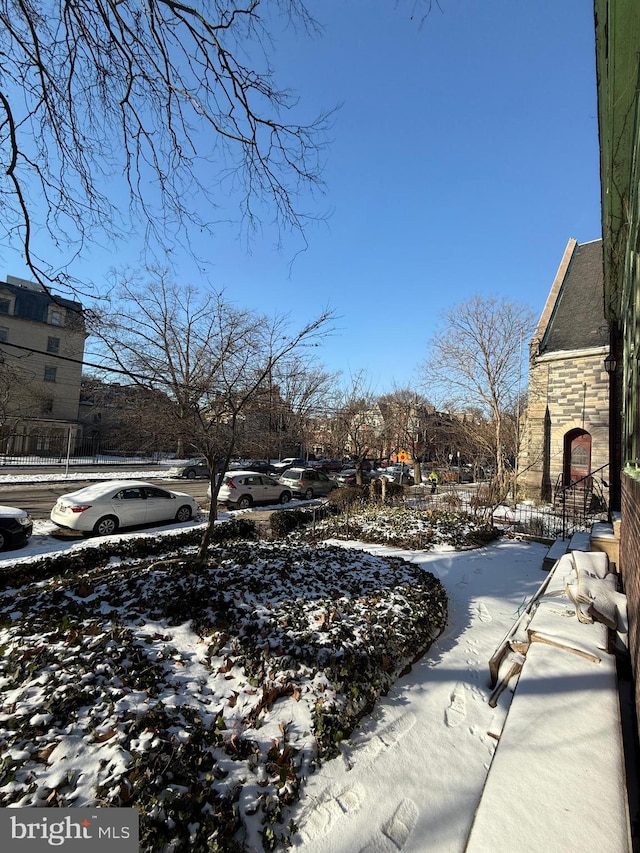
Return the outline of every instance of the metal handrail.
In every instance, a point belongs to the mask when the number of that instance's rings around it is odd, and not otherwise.
[[[599,480],[605,488],[608,488],[608,482],[602,477],[599,478],[595,476],[609,466],[608,462],[596,469],[591,471],[579,479],[559,488],[556,487],[555,494],[557,499],[558,496],[562,506],[562,536],[563,540],[568,538],[568,523],[569,519],[567,510],[568,498],[571,493],[575,496],[577,492],[576,486],[588,480],[591,485],[589,492],[589,500],[593,502],[593,483]],[[586,497],[587,495],[586,489],[583,494],[582,513],[576,513],[575,501],[574,500],[573,525],[575,531],[575,520],[578,515],[585,523],[589,515],[595,516],[604,512],[604,508],[598,511],[590,512],[588,510]],[[562,483],[564,480],[564,474],[560,474],[557,483]],[[599,496],[605,506],[604,494],[601,492]]]

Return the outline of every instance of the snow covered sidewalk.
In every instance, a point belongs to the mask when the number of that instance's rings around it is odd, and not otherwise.
[[[529,643],[517,687],[481,799],[466,853],[537,853],[548,850],[576,850],[603,853],[623,853],[629,849],[626,787],[615,656],[608,651],[608,629],[599,621],[588,621],[588,604],[577,618],[580,564],[586,564],[585,571],[592,590],[605,583],[605,572],[592,573],[605,554],[567,554],[557,563],[527,629]]]

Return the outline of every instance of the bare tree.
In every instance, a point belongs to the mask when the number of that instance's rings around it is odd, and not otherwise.
[[[299,351],[275,364],[263,387],[257,389],[244,413],[244,422],[236,443],[236,452],[248,457],[280,458],[290,455],[302,455],[312,435],[311,422],[318,408],[322,407],[326,398],[330,394],[336,380],[336,374],[328,373],[319,365],[314,363],[314,357],[308,354],[318,346],[317,342],[301,346]]]
[[[209,524],[202,539],[197,561],[204,561],[215,521],[219,481],[215,474],[226,470],[233,452],[238,431],[251,401],[268,387],[269,378],[280,363],[302,347],[315,342],[329,331],[330,313],[326,312],[292,333],[285,317],[266,318],[230,305],[220,293],[200,293],[190,287],[178,286],[164,273],[156,271],[151,282],[142,286],[130,280],[121,283],[108,313],[104,312],[92,329],[105,349],[104,367],[125,371],[131,381],[142,387],[163,391],[173,403],[171,411],[181,430],[207,460],[211,474],[212,499]]]
[[[353,457],[356,473],[356,482],[362,485],[362,463],[372,449],[379,447],[384,433],[384,420],[375,396],[371,390],[365,372],[361,371],[351,377],[350,383],[338,392],[338,398],[334,405],[335,411],[333,427],[336,442]]]
[[[299,351],[290,357],[281,361],[274,369],[273,378],[280,402],[280,409],[275,408],[273,422],[279,450],[282,433],[294,438],[296,443],[308,449],[309,438],[312,434],[312,419],[315,413],[324,406],[326,399],[330,396],[337,381],[337,374],[326,372],[321,365],[315,364],[311,353]]]
[[[477,295],[447,311],[441,317],[441,325],[430,345],[429,355],[423,366],[423,379],[430,392],[437,388],[446,390],[446,394],[461,411],[476,407],[490,419],[493,427],[495,442],[496,474],[500,481],[504,476],[505,450],[503,436],[505,415],[520,391],[522,362],[522,341],[530,338],[535,318],[530,308],[509,300]]]
[[[377,400],[384,418],[387,443],[389,449],[393,447],[396,452],[400,449],[406,450],[414,462],[414,482],[421,483],[420,456],[424,454],[427,424],[430,416],[435,412],[434,407],[425,396],[409,388],[397,388],[392,392],[382,396]]]
[[[69,248],[69,262],[94,238],[127,234],[129,221],[142,221],[148,244],[154,236],[165,247],[181,236],[188,244],[187,227],[212,228],[210,216],[222,197],[238,194],[245,224],[253,228],[265,214],[281,228],[302,230],[306,218],[297,206],[300,189],[320,185],[320,160],[328,114],[302,124],[282,117],[296,115],[297,100],[291,92],[277,88],[269,58],[274,49],[271,37],[280,16],[310,33],[320,29],[302,0],[223,0],[187,5],[167,0],[55,0],[47,5],[0,0],[2,79],[0,86],[0,210],[5,231],[1,240],[21,245],[28,266],[37,282],[65,280],[63,272],[55,274],[33,237],[37,229],[48,232],[53,246]],[[120,209],[122,190],[130,197],[130,211]]]

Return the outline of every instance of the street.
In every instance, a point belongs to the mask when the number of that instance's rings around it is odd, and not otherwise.
[[[63,494],[73,492],[85,487],[97,480],[91,478],[91,474],[87,471],[87,479],[76,479],[64,481],[62,473],[58,482],[38,482],[31,484],[1,484],[0,489],[0,504],[19,507],[27,511],[34,520],[49,520],[49,515],[58,497]],[[205,479],[197,479],[193,480],[173,478],[151,478],[150,482],[173,491],[184,492],[194,497],[202,508],[208,505],[207,492],[209,481]],[[438,489],[439,494],[446,491],[469,490],[476,488],[475,484],[460,484],[448,483]],[[118,479],[118,471],[113,471],[113,479]],[[139,479],[146,480],[142,474]]]
[[[66,482],[42,482],[29,485],[21,484],[12,485],[4,484],[0,487],[0,504],[19,507],[27,511],[34,520],[49,520],[49,515],[58,497],[63,494],[79,490],[96,481],[89,478],[85,480],[70,480]],[[150,482],[168,489],[189,494],[196,498],[200,507],[204,507],[207,502],[208,480],[164,479],[153,478]],[[114,471],[114,480],[118,474]]]

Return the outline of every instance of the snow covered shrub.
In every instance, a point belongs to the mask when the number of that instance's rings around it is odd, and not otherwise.
[[[462,505],[462,500],[460,496],[457,492],[452,491],[444,494],[441,499],[440,503],[445,505],[452,509],[460,509]]]
[[[166,536],[145,535],[124,537],[116,541],[104,542],[72,552],[53,553],[40,559],[35,558],[27,563],[20,562],[4,570],[0,577],[0,589],[18,586],[55,575],[63,577],[105,566],[115,558],[128,559],[161,555],[167,552],[197,546],[202,536],[202,528],[195,527]]]
[[[219,543],[240,539],[254,540],[258,539],[258,531],[255,522],[247,518],[239,517],[215,525],[212,537],[212,542]]]
[[[427,509],[405,506],[370,504],[349,507],[343,514],[328,518],[316,526],[316,536],[320,534],[326,538],[335,538],[361,541],[417,550],[429,549],[435,545],[447,545],[462,549],[477,546],[496,538],[497,532],[490,523],[461,511],[439,508]]]
[[[292,531],[310,524],[314,518],[314,511],[306,509],[277,510],[270,515],[269,523],[272,534],[275,538],[284,538]]]
[[[115,541],[103,542],[72,552],[63,552],[27,562],[22,561],[4,570],[0,576],[0,590],[19,586],[56,575],[64,577],[105,566],[115,559],[140,559],[187,553],[198,546],[202,537],[202,526],[196,526],[161,536],[153,534],[127,535]],[[254,540],[258,538],[257,527],[251,519],[235,518],[215,525],[211,543],[216,544],[234,540]]]
[[[285,822],[287,807],[298,799],[301,785],[319,763],[338,754],[340,744],[361,718],[442,632],[447,622],[447,595],[441,582],[425,569],[397,557],[369,554],[359,549],[234,541],[210,549],[208,564],[196,573],[188,573],[188,559],[116,562],[84,572],[83,578],[57,576],[0,597],[0,674],[7,711],[0,720],[4,759],[0,764],[0,807],[67,806],[81,802],[88,806],[127,806],[140,811],[140,852],[234,853],[290,847],[295,826]]]

